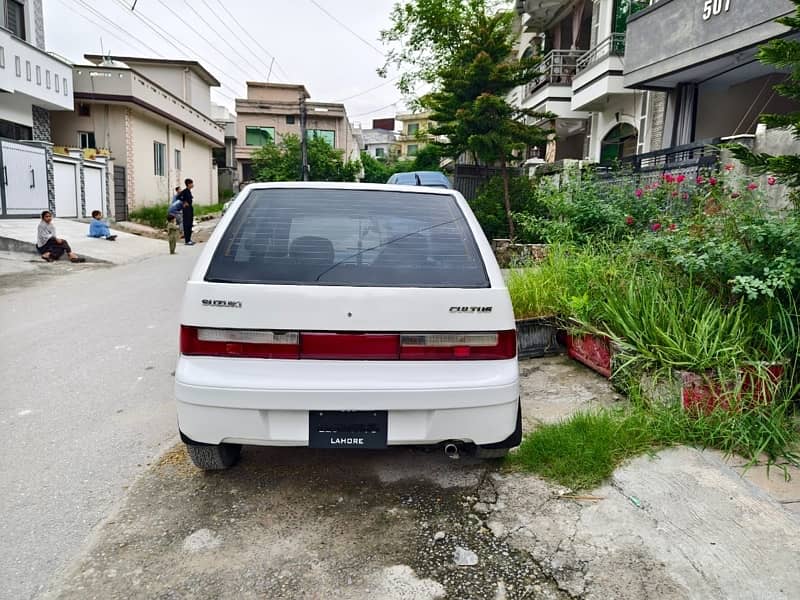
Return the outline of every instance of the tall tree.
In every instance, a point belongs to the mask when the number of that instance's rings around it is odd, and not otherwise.
[[[420,106],[432,110],[431,119],[437,124],[429,132],[442,137],[437,143],[443,155],[457,158],[467,152],[485,164],[499,165],[503,176],[503,199],[510,238],[515,235],[509,188],[509,166],[524,158],[524,148],[546,142],[548,131],[528,123],[540,121],[549,115],[513,106],[506,98],[516,87],[528,83],[538,76],[538,60],[534,58],[516,58],[512,12],[497,10],[497,3],[486,0],[446,0],[440,3],[429,0],[413,0],[394,9],[392,26],[383,36],[389,42],[403,42],[402,49],[390,55],[390,63],[407,70],[404,75],[417,76],[433,86],[433,91],[419,99]]]
[[[800,101],[800,40],[783,37],[772,40],[760,48],[757,58],[763,63],[781,70],[789,68],[790,72],[786,80],[775,87],[777,94],[796,101]],[[764,153],[754,153],[742,145],[733,148],[734,155],[759,174],[771,173],[778,176],[782,182],[792,188],[792,199],[796,206],[800,205],[800,156],[796,154],[776,156]],[[791,129],[794,137],[800,139],[800,112],[797,111],[785,114],[762,114],[761,121],[770,127]],[[800,30],[800,0],[791,0],[797,7],[794,15],[778,19],[777,22],[790,27],[794,33]]]

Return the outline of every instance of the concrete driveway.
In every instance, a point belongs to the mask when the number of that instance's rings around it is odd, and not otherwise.
[[[124,502],[96,531],[87,548],[51,586],[47,598],[198,598],[489,599],[566,598],[597,599],[797,599],[800,519],[714,453],[678,448],[635,460],[619,469],[608,485],[579,496],[528,474],[510,472],[497,465],[405,448],[382,452],[324,452],[305,449],[245,448],[242,462],[231,471],[208,474],[195,470],[178,444],[137,480]],[[525,411],[549,421],[578,409],[618,401],[607,383],[563,357],[523,362]]]

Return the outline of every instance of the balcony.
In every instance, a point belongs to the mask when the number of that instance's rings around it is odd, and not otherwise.
[[[546,30],[563,15],[564,11],[568,11],[572,3],[572,0],[518,0],[516,4],[517,13],[521,15],[527,15],[523,20],[523,30],[533,33],[537,33]]]
[[[35,104],[49,110],[74,110],[72,89],[72,68],[70,64],[58,58],[15,36],[9,31],[0,26],[0,90],[20,97],[27,103]]]
[[[129,104],[147,110],[188,129],[219,147],[224,146],[224,129],[210,118],[162,88],[157,84],[128,68],[112,67],[98,67],[93,66],[76,66],[73,73],[75,99],[101,103],[118,103]]]
[[[573,92],[571,106],[574,110],[600,110],[610,96],[632,93],[623,86],[624,59],[626,40],[625,34],[615,33],[598,44],[580,57],[577,62],[576,67],[577,72],[573,80]]]
[[[581,50],[553,50],[544,57],[539,66],[539,76],[525,86],[522,96],[522,107],[543,112],[551,112],[560,117],[571,118],[585,118],[589,116],[584,113],[579,114],[572,110],[571,105],[573,81],[576,71],[578,59],[585,53]]]

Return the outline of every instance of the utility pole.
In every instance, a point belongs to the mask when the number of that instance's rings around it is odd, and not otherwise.
[[[309,173],[307,139],[307,117],[306,100],[304,91],[300,91],[300,118],[301,140],[301,153],[302,175],[302,181],[309,181]]]

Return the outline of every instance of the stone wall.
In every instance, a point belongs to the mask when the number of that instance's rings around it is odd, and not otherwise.
[[[33,0],[32,6],[34,19],[33,18],[35,44],[40,50],[45,50],[45,42],[44,21],[42,0]]]
[[[33,104],[32,108],[33,128],[33,140],[45,143],[47,174],[48,200],[48,207],[50,211],[55,211],[55,187],[54,180],[53,149],[51,141],[50,112],[45,109]]]
[[[491,241],[494,253],[501,268],[507,268],[526,263],[540,261],[545,258],[547,251],[547,245],[543,244],[517,244],[513,243],[508,239],[495,239]]]

